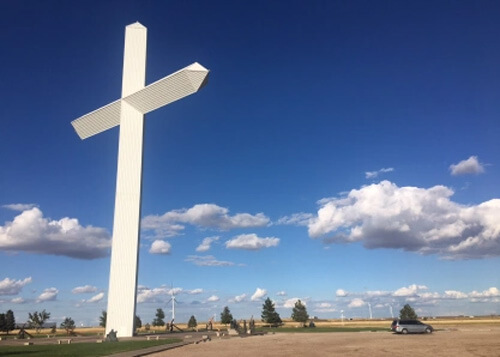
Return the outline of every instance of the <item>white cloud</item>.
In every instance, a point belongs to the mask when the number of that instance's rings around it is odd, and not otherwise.
[[[26,300],[24,298],[20,297],[16,297],[11,300],[12,303],[17,304],[22,304],[26,303]]]
[[[277,246],[280,240],[279,238],[271,237],[261,238],[254,234],[243,234],[225,242],[226,248],[231,249],[259,250],[263,248],[267,248]]]
[[[454,164],[450,165],[449,169],[450,169],[452,175],[478,174],[484,173],[484,165],[479,162],[477,156],[470,156],[468,159],[460,161],[458,164]]]
[[[36,301],[36,302],[40,303],[41,302],[53,301],[57,299],[58,292],[59,292],[57,288],[51,287],[53,288],[48,288],[43,291],[42,294],[39,295]]]
[[[239,303],[245,300],[245,299],[247,295],[246,294],[242,294],[240,295],[233,297],[235,298],[229,299],[230,304],[231,303]]]
[[[398,289],[393,293],[394,296],[403,297],[409,297],[417,295],[421,290],[427,290],[428,288],[424,285],[420,285],[412,284],[412,285]]]
[[[37,205],[35,204],[21,204],[17,203],[19,204],[11,204],[3,205],[2,207],[12,210],[21,212],[23,211],[30,210],[35,207],[37,207]]]
[[[316,304],[316,307],[321,308],[330,308],[332,305],[330,303],[322,302],[324,303],[320,303]]]
[[[97,290],[98,289],[94,286],[87,285],[83,286],[75,287],[72,291],[73,294],[92,293],[96,292]]]
[[[367,249],[390,248],[417,252],[423,254],[437,254],[447,259],[465,259],[491,257],[500,255],[500,214],[500,199],[493,199],[474,206],[464,206],[449,200],[454,191],[444,186],[435,186],[429,189],[414,187],[399,187],[388,181],[378,183],[351,190],[345,197],[320,200],[322,206],[308,227],[309,235],[314,238],[331,234],[324,241],[328,243],[339,243],[362,242]]]
[[[187,293],[187,294],[191,295],[195,295],[202,294],[203,293],[203,289],[199,288],[197,289],[195,289],[186,291]]]
[[[330,312],[335,312],[336,310],[331,304],[326,302],[321,302],[323,303],[317,303],[314,309],[315,312],[327,313]]]
[[[140,287],[139,289],[138,287],[137,298],[137,303],[156,302],[161,302],[161,299],[158,298],[160,297],[169,295],[169,291],[168,289],[163,287],[159,288],[150,289],[145,287]]]
[[[316,304],[316,307],[322,309],[330,308],[333,306],[329,303],[324,302]]]
[[[292,225],[303,226],[307,226],[312,218],[313,218],[313,215],[309,213],[297,213],[290,216],[285,216],[279,219],[276,223],[277,224]]]
[[[101,292],[87,300],[84,302],[91,303],[95,303],[101,301],[104,297],[104,292]]]
[[[284,291],[280,291],[275,294],[278,296],[285,296],[288,294]]]
[[[149,253],[154,254],[170,254],[171,248],[171,244],[165,241],[161,240],[155,240],[152,244]]]
[[[201,266],[231,266],[235,264],[233,262],[225,261],[221,261],[217,260],[214,256],[210,255],[204,256],[193,255],[189,255],[185,260],[185,261],[190,262],[196,265]]]
[[[345,290],[341,289],[337,289],[336,294],[337,297],[346,297],[348,294]]]
[[[378,174],[386,173],[394,171],[394,169],[392,168],[382,168],[382,169],[375,171],[373,171],[365,172],[365,178],[368,179],[373,179],[378,177],[380,175]]]
[[[481,292],[474,291],[469,294],[470,297],[475,298],[483,298],[500,297],[500,291],[499,289],[495,287],[492,287],[487,290],[485,290]]]
[[[420,315],[437,315],[442,314],[446,311],[450,314],[460,315],[461,314],[471,314],[467,311],[469,303],[482,304],[487,304],[481,309],[487,309],[497,302],[500,302],[500,290],[496,287],[492,287],[482,291],[473,291],[469,293],[456,290],[447,290],[443,292],[431,291],[426,285],[416,284],[412,284],[395,290],[393,292],[382,290],[355,292],[347,292],[341,289],[340,296],[348,296],[351,298],[345,299],[337,299],[334,305],[328,307],[329,302],[317,302],[313,310],[321,313],[338,311],[342,308],[360,308],[370,303],[374,309],[383,309],[385,314],[397,314],[398,310],[406,303],[410,303]],[[291,299],[287,305],[293,308],[293,304],[296,299]],[[449,310],[453,307],[454,310]]]
[[[262,298],[267,295],[267,290],[265,289],[257,288],[255,292],[251,297],[251,301],[257,301],[261,299]]]
[[[211,249],[211,244],[214,242],[219,240],[219,237],[217,236],[213,236],[215,237],[210,237],[204,238],[202,242],[196,249],[197,252],[205,252]]]
[[[209,228],[221,230],[228,230],[238,228],[263,227],[269,224],[270,220],[262,213],[257,213],[255,216],[247,213],[238,213],[231,216],[228,209],[214,204],[198,204],[188,209],[175,210],[167,212],[161,216],[153,215],[145,217],[142,221],[141,227],[146,230],[154,230],[158,238],[161,234],[172,235],[176,235],[185,228],[181,225],[175,226],[177,224],[189,224],[204,228]]]
[[[418,297],[425,301],[426,300],[431,300],[440,299],[441,297],[439,293],[435,292],[423,292],[425,293],[420,293],[419,292]]]
[[[32,277],[28,277],[22,280],[15,280],[7,278],[4,279],[0,281],[0,296],[3,295],[16,295],[21,291],[23,287],[32,282]]]
[[[181,235],[185,228],[185,226],[178,224],[158,221],[158,217],[154,216],[149,216],[142,219],[141,224],[141,230],[146,231],[152,230],[154,233],[152,236],[148,234],[142,234],[148,239],[159,239],[161,240],[165,238]]]
[[[36,207],[32,207],[15,217],[12,222],[6,222],[5,226],[0,226],[0,250],[9,251],[21,251],[42,254],[59,255],[82,259],[92,259],[107,256],[110,246],[110,235],[105,229],[90,226],[84,227],[80,225],[77,219],[73,218],[63,218],[57,221],[44,218],[41,210]]]
[[[293,308],[295,307],[295,303],[299,300],[301,300],[301,303],[305,306],[306,306],[306,302],[300,299],[301,298],[293,297],[295,298],[291,298],[284,301],[283,306],[285,308]]]
[[[182,293],[184,291],[183,288],[177,287],[169,289],[168,290],[168,294],[171,295],[176,295]],[[189,295],[189,292],[188,293]],[[196,295],[196,292],[195,293]]]
[[[216,302],[220,300],[220,298],[218,296],[214,295],[210,296],[207,300],[209,302]]]
[[[391,295],[391,292],[387,291],[367,291],[367,296],[372,297],[376,297],[387,296]]]
[[[453,290],[446,290],[445,293],[444,297],[450,299],[464,299],[468,297],[468,295],[462,292]]]
[[[349,308],[358,308],[363,306],[366,305],[366,302],[363,300],[359,298],[354,298],[348,305]]]

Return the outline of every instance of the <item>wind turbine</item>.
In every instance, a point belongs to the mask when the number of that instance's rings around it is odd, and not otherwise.
[[[370,321],[373,317],[372,314],[372,310],[371,303],[368,302],[369,311]]]
[[[171,302],[172,303],[172,307],[171,312],[172,310],[172,323],[174,322],[175,318],[175,310],[176,298],[175,293],[173,288],[171,288],[170,291],[171,298],[170,299],[167,303],[167,304]]]
[[[175,305],[177,302],[175,294],[175,289],[171,287],[170,292],[171,297],[170,300],[166,303],[172,303],[172,318],[170,324],[167,324],[167,331],[168,329],[171,333],[172,332],[174,327],[180,331],[182,332],[184,331],[174,324],[175,316]]]

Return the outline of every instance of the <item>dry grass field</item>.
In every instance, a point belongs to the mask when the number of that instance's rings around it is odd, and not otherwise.
[[[317,327],[387,327],[387,332],[352,332],[330,333],[303,333],[304,329],[297,327],[297,333],[283,333],[278,332],[265,335],[242,338],[238,337],[214,339],[210,342],[190,345],[152,355],[156,357],[186,357],[202,355],[206,357],[225,356],[257,356],[261,357],[301,355],[314,356],[360,356],[383,357],[397,352],[403,356],[411,356],[416,355],[427,356],[500,356],[500,318],[452,318],[448,319],[433,319],[428,321],[437,331],[430,335],[400,335],[394,334],[389,331],[391,320],[380,320],[348,321],[341,322],[336,320],[315,322]],[[288,321],[285,325],[289,327],[299,325]]]

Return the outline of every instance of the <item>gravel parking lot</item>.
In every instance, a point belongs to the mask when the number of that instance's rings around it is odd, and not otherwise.
[[[297,356],[301,355],[310,356],[369,356],[373,357],[393,355],[397,352],[402,356],[500,356],[500,326],[482,328],[478,327],[453,329],[438,331],[429,335],[399,335],[388,332],[356,332],[334,333],[279,333],[241,338],[235,337],[228,339],[214,339],[210,342],[190,345],[154,354],[155,357],[226,356]]]

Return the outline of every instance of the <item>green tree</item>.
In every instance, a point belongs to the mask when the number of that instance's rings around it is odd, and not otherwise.
[[[7,332],[7,334],[11,331],[15,329],[15,319],[14,314],[12,310],[8,310],[5,315],[5,330],[3,330]]]
[[[6,317],[4,313],[0,313],[0,330],[1,332],[5,332],[6,330]]]
[[[408,304],[406,304],[400,311],[400,319],[404,320],[413,319],[417,319],[418,317],[416,313],[412,307]]]
[[[197,321],[194,315],[192,315],[189,320],[188,323],[188,328],[195,329],[197,326]]]
[[[228,307],[229,306],[225,306],[222,313],[220,315],[221,319],[221,323],[226,324],[230,324],[233,319],[233,317]]]
[[[67,334],[69,335],[73,334],[73,332],[75,328],[75,324],[74,320],[70,317],[66,317],[64,321],[60,324],[60,328],[65,329]]]
[[[142,326],[142,322],[139,316],[135,315],[134,326],[135,324],[135,329],[140,329]]]
[[[103,310],[100,317],[99,318],[99,326],[102,327],[106,327],[107,315],[107,311]]]
[[[156,312],[156,318],[153,320],[152,325],[155,326],[165,326],[165,322],[164,321],[165,315],[162,309],[160,308],[158,308]]]
[[[264,302],[261,315],[262,321],[271,324],[281,324],[282,322],[279,313],[276,312],[274,302],[273,304],[272,300],[268,297]]]
[[[40,313],[36,311],[32,314],[28,312],[29,318],[29,326],[36,329],[37,333],[39,333],[44,324],[50,317],[50,313],[46,312],[45,309],[44,310],[40,312]]]
[[[291,317],[294,321],[298,322],[302,322],[305,326],[306,321],[308,320],[309,316],[307,313],[306,306],[300,301],[302,300],[298,300],[295,304],[295,305],[292,311]]]

